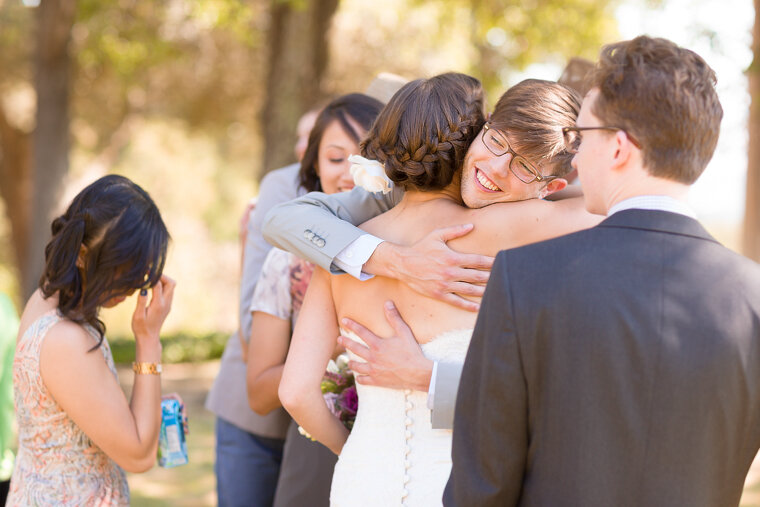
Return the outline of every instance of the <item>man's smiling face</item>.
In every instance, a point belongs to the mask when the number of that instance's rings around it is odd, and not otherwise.
[[[537,181],[527,184],[518,179],[509,167],[513,157],[509,152],[499,156],[494,155],[485,145],[483,141],[483,130],[470,145],[465,158],[462,173],[461,192],[464,203],[470,208],[481,208],[494,203],[517,201],[543,197],[542,193],[545,183]],[[500,132],[508,139],[508,133]]]

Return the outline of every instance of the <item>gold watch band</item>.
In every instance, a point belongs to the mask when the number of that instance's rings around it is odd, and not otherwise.
[[[133,362],[132,367],[133,371],[138,374],[146,374],[159,375],[162,371],[162,367],[161,363],[137,362]]]

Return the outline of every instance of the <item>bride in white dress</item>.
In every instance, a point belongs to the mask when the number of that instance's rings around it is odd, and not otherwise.
[[[432,429],[426,391],[388,389],[358,384],[359,409],[351,434],[326,407],[319,385],[339,333],[359,342],[359,337],[338,327],[343,317],[354,319],[384,338],[395,333],[384,317],[383,304],[391,299],[419,342],[424,353],[430,360],[463,362],[477,315],[421,295],[395,279],[380,277],[361,282],[350,276],[331,276],[320,268],[314,272],[294,333],[279,390],[283,405],[306,431],[340,456],[332,481],[331,504],[337,506],[439,505],[451,467],[451,430]],[[497,204],[474,210],[463,207],[460,191],[461,171],[470,142],[483,142],[479,135],[484,124],[482,90],[476,78],[451,73],[409,83],[396,94],[380,114],[362,147],[363,156],[383,163],[389,179],[406,190],[402,201],[389,211],[363,224],[361,228],[373,235],[400,245],[412,245],[439,227],[470,223],[476,224],[473,232],[449,243],[457,251],[495,256],[497,251],[564,233],[546,225],[548,205],[535,198],[518,204]],[[500,207],[519,206],[525,219],[506,224]],[[485,147],[478,145],[467,156],[489,155]]]

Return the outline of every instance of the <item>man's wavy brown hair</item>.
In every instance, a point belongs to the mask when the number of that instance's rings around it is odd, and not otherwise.
[[[481,83],[473,77],[458,73],[446,73],[427,79],[419,79],[406,84],[394,95],[378,117],[361,146],[362,155],[370,159],[374,159],[384,164],[387,176],[395,183],[407,189],[428,190],[440,190],[451,183],[456,172],[461,169],[468,148],[484,124],[484,97]]]
[[[497,103],[490,120],[492,126],[505,134],[513,149],[538,167],[544,176],[551,175],[562,177],[572,170],[571,165],[573,154],[566,150],[561,128],[574,126],[581,108],[581,98],[577,92],[567,86],[554,82],[535,79],[527,79],[513,86],[503,94]]]
[[[718,140],[720,124],[723,113],[715,87],[716,79],[715,73],[700,56],[665,39],[640,36],[632,40],[608,45],[603,48],[592,78],[592,87],[599,90],[591,111],[604,125],[621,128],[634,137],[642,146],[643,163],[651,175],[691,185],[700,176],[713,154]]]

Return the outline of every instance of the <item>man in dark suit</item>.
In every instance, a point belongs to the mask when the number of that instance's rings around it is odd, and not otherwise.
[[[604,47],[575,128],[564,129],[585,194],[587,210],[609,216],[599,226],[549,241],[501,252],[494,263],[461,379],[454,422],[453,469],[443,498],[446,506],[524,505],[553,506],[718,506],[739,504],[745,477],[760,444],[760,266],[719,245],[694,218],[684,198],[706,165],[716,146],[722,111],[715,89],[715,74],[699,56],[664,39],[640,38]]]

